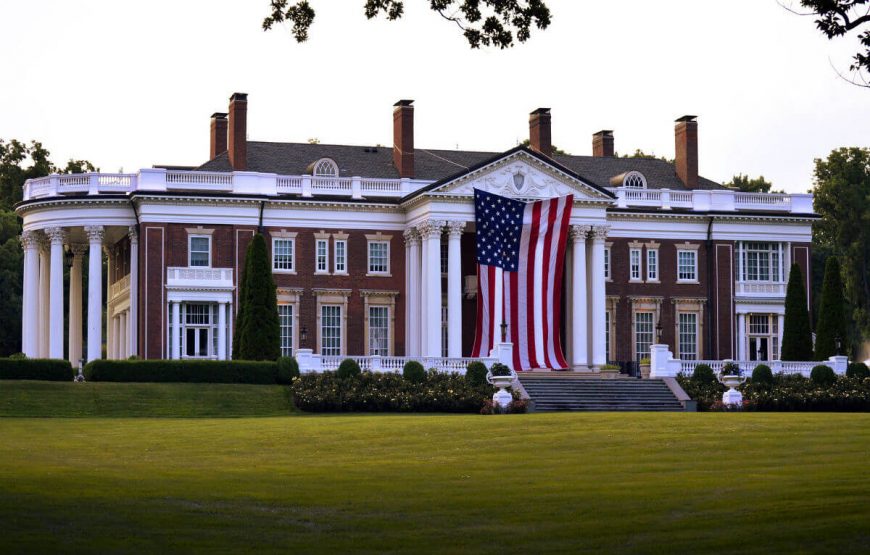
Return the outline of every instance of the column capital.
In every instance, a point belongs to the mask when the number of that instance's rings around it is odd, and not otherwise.
[[[85,226],[84,229],[90,243],[102,243],[103,239],[104,239],[105,231],[103,226]]]
[[[48,236],[49,240],[52,245],[57,244],[63,245],[67,237],[67,232],[64,228],[60,227],[50,227],[43,229],[44,233]]]
[[[426,220],[418,225],[417,229],[423,240],[435,237],[440,237],[443,228],[446,222],[442,220]]]
[[[70,250],[73,254],[75,258],[79,258],[88,252],[88,245],[83,243],[73,243],[69,245]]]
[[[415,245],[419,243],[420,239],[420,235],[416,228],[412,227],[404,230],[403,235],[406,244],[411,245]]]
[[[128,236],[131,244],[138,245],[138,240],[139,234],[136,226],[129,226],[128,231]]]
[[[462,234],[466,226],[467,225],[465,221],[453,220],[447,222],[448,229],[448,233],[450,237],[461,237]]]
[[[38,249],[41,239],[39,235],[34,231],[23,231],[19,238],[21,245],[24,250],[34,249]]]
[[[609,225],[594,225],[596,226],[591,226],[590,237],[597,241],[602,241],[606,238],[609,231],[610,227]]]
[[[591,230],[592,226],[588,225],[571,225],[570,228],[570,232],[571,238],[575,241],[585,241]]]

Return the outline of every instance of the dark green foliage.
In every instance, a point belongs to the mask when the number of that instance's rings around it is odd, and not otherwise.
[[[705,364],[698,364],[695,368],[692,375],[692,381],[701,384],[708,384],[717,382],[716,375],[710,366]]]
[[[277,383],[285,385],[291,384],[293,379],[299,377],[300,373],[298,363],[294,357],[283,356],[278,358],[277,363]]]
[[[360,365],[353,359],[347,358],[340,363],[338,368],[336,374],[339,379],[350,379],[358,377],[361,373]]]
[[[832,385],[837,380],[836,375],[831,367],[824,365],[817,365],[812,368],[810,378],[816,385],[826,387]]]
[[[753,370],[751,379],[753,384],[760,386],[765,385],[769,386],[773,384],[773,374],[771,369],[769,366],[762,364],[758,364]]]
[[[850,378],[861,379],[870,378],[870,370],[866,364],[862,362],[853,362],[848,365],[846,373],[846,376]]]
[[[837,353],[837,342],[838,338],[844,344],[847,339],[847,332],[845,314],[845,307],[839,262],[836,257],[832,256],[826,260],[821,302],[819,310],[818,323],[816,327],[815,360],[826,360],[830,357],[841,353]]]
[[[803,361],[812,360],[812,340],[806,294],[802,272],[797,264],[793,264],[790,271],[785,304],[785,312],[783,336],[781,354],[781,359],[785,361]]]
[[[381,373],[363,372],[355,379],[344,379],[335,372],[303,374],[291,385],[294,401],[299,409],[311,412],[423,412],[478,413],[485,399],[492,396],[492,389],[488,386],[473,387],[460,375],[454,373],[426,372],[424,381],[420,383],[411,382],[398,373]]]
[[[864,87],[869,86],[867,78],[870,73],[870,29],[861,25],[870,23],[870,18],[867,11],[867,0],[800,0],[801,7],[818,16],[815,20],[816,28],[829,39],[837,38],[854,31],[858,42],[860,46],[849,68],[856,75],[851,82],[856,85]]]
[[[236,342],[238,349],[233,358],[244,360],[276,360],[280,355],[280,327],[277,306],[276,286],[274,282],[265,240],[261,233],[254,236],[246,252],[244,280],[244,296],[240,298],[238,322],[239,330]]]
[[[34,380],[57,381],[72,381],[74,375],[73,370],[69,361],[60,359],[31,359],[19,357],[0,358],[0,380]]]
[[[487,369],[484,363],[480,361],[472,361],[467,366],[465,377],[467,382],[474,387],[479,387],[486,384],[486,379]]]
[[[278,366],[275,361],[227,361],[205,360],[139,360],[135,361],[98,359],[90,362],[84,367],[84,375],[88,381],[125,382],[176,382],[221,383],[273,384],[277,383]]]
[[[407,361],[403,367],[403,374],[404,378],[413,383],[422,383],[426,378],[426,372],[422,364],[416,361]]]
[[[772,184],[769,182],[762,176],[752,179],[748,175],[740,174],[734,175],[731,181],[722,184],[726,187],[736,189],[743,192],[766,193],[772,192],[771,191]]]
[[[697,369],[691,378],[684,375],[678,375],[677,380],[686,393],[691,399],[696,401],[698,411],[705,411],[710,410],[711,406],[717,401],[721,401],[722,395],[726,389],[716,378],[709,366],[703,365],[698,366],[706,366],[706,370],[702,370],[696,380]]]
[[[499,363],[494,363],[490,369],[491,376],[508,376],[512,373],[510,368],[506,365]]]

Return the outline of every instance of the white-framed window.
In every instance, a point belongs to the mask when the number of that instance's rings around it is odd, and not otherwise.
[[[320,353],[325,356],[336,356],[341,355],[342,333],[342,324],[341,319],[342,305],[321,305],[321,331],[320,338],[321,340]]]
[[[678,281],[689,281],[694,282],[698,280],[697,271],[697,251],[693,250],[677,250],[677,261],[678,265],[677,270]]]
[[[318,273],[327,273],[329,266],[328,239],[316,239],[315,248],[315,254],[316,262],[315,271]]]
[[[654,282],[659,281],[658,265],[658,250],[648,248],[646,252],[647,254],[647,281],[650,281]]]
[[[742,272],[741,281],[747,281],[775,282],[784,281],[780,275],[781,243],[756,242],[744,242],[739,246],[742,258]]]
[[[370,241],[368,244],[368,274],[388,274],[390,269],[389,264],[389,241]]]
[[[280,330],[280,347],[282,356],[293,356],[293,317],[294,305],[290,304],[282,304],[278,306]]]
[[[334,272],[337,274],[347,274],[347,239],[336,239],[334,242]]]
[[[650,356],[650,347],[654,339],[654,326],[653,322],[654,312],[635,312],[635,352],[637,360]]]
[[[629,275],[631,281],[637,281],[641,280],[641,249],[637,248],[631,248],[629,252],[630,258],[630,277]]]
[[[747,353],[749,360],[756,361],[775,360],[779,360],[780,355],[779,334],[779,323],[777,314],[756,314],[748,314],[747,345]]]
[[[448,272],[449,250],[449,246],[447,242],[441,242],[440,247],[440,273],[446,275]]]
[[[635,171],[631,171],[627,173],[623,179],[623,186],[629,188],[646,188],[647,185],[645,177],[639,172]]]
[[[441,310],[441,356],[447,358],[449,350],[448,346],[449,334],[448,305],[442,303]]]
[[[211,237],[208,235],[188,235],[189,267],[211,267]]]
[[[273,270],[291,272],[295,271],[295,240],[288,238],[273,238]]]
[[[368,307],[369,312],[368,316],[369,334],[369,355],[389,356],[389,333],[390,329],[389,306],[383,306],[373,305]]]
[[[607,246],[604,250],[604,273],[606,281],[611,279],[611,248]]]
[[[682,312],[678,314],[678,336],[679,358],[685,360],[698,360],[698,313],[684,313]]]
[[[214,328],[216,324],[216,316],[212,310],[218,306],[208,303],[182,303],[183,312],[182,353],[184,358],[209,358],[216,350],[212,337],[216,340],[217,332]]]
[[[315,162],[313,172],[315,176],[322,177],[338,177],[339,173],[337,164],[331,159],[327,158],[323,158]]]

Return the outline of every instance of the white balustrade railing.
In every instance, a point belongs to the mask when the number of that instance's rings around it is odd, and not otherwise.
[[[195,287],[220,288],[233,287],[233,268],[211,268],[189,267],[167,267],[167,287]]]
[[[826,361],[782,361],[778,360],[766,361],[729,361],[737,364],[744,375],[750,377],[754,369],[759,365],[764,364],[771,368],[772,373],[790,375],[799,374],[805,377],[810,377],[812,368],[818,365],[825,365],[830,367],[839,375],[845,374],[847,364],[846,357],[832,357]],[[697,366],[703,364],[708,366],[717,374],[721,371],[726,361],[712,360],[678,360],[679,373],[691,376]]]
[[[126,274],[125,276],[111,284],[109,296],[110,300],[116,298],[124,292],[129,289],[130,285],[130,274]]]
[[[678,191],[667,189],[642,189],[626,187],[608,188],[617,196],[616,205],[620,208],[636,206],[652,207],[668,210],[675,208],[683,208],[695,211],[736,211],[740,210],[755,211],[771,211],[809,214],[813,213],[812,194],[745,193],[727,189]]]
[[[790,203],[790,198],[788,194],[765,193],[753,193],[737,192],[735,195],[735,203],[738,207],[749,208],[760,206],[770,207],[771,206],[782,206],[787,207]]]
[[[233,174],[224,172],[181,171],[167,171],[165,177],[167,185],[198,185],[231,187],[233,183]]]
[[[787,284],[783,282],[753,282],[737,281],[735,284],[735,296],[762,297],[785,297]]]
[[[326,370],[336,370],[344,359],[351,359],[356,361],[362,371],[383,372],[401,372],[408,361],[417,361],[426,369],[434,369],[440,372],[447,372],[465,374],[468,364],[475,361],[483,362],[488,369],[497,359],[493,358],[451,357],[428,357],[378,356],[334,355],[319,355],[300,350],[297,356],[301,372],[306,372]]]

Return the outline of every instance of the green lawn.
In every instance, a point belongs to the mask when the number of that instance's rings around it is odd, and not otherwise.
[[[865,470],[870,452],[870,414],[605,413],[490,416],[308,416],[220,419],[80,418],[74,419],[0,418],[0,552],[254,552],[561,553],[739,552],[744,553],[853,553],[870,551],[870,481]]]

